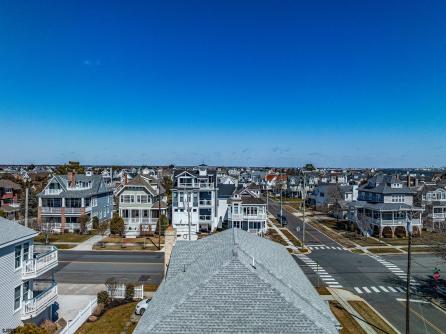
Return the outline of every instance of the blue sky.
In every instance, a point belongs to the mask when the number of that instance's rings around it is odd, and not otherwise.
[[[87,164],[185,164],[299,166],[311,161],[319,166],[383,167],[446,166],[446,1],[296,1],[17,1],[0,1],[0,110],[3,142],[0,163],[59,163],[75,159]]]

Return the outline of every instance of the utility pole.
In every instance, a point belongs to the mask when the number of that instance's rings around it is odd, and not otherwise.
[[[160,176],[158,171],[158,186],[157,184],[158,192],[158,216],[159,214],[158,221],[158,229],[159,233],[158,248],[161,249],[161,212],[161,204],[160,187]]]
[[[305,229],[306,225],[305,218],[306,200],[306,176],[304,172],[303,194],[303,219],[302,238],[302,249],[304,249],[305,239]]]
[[[406,334],[410,334],[410,287],[411,265],[411,255],[412,233],[412,226],[411,217],[407,216],[406,217],[407,221],[407,225],[406,227],[408,235],[408,249],[407,268],[406,289]]]
[[[185,194],[186,209],[188,216],[188,238],[190,242],[191,240],[191,220],[190,213],[191,209],[189,203],[189,197],[190,193],[189,192],[185,192],[184,196]]]
[[[282,194],[282,190],[283,186],[281,182],[283,181],[279,180],[280,190],[280,218],[281,222],[280,220],[281,225],[283,225],[283,211]],[[279,174],[279,178],[281,179],[282,173],[281,171]]]
[[[25,190],[25,227],[28,227],[28,202],[29,194],[29,190],[28,185]]]

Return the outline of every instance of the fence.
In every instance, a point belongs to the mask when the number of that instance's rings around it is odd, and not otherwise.
[[[108,293],[110,297],[110,298],[114,298],[119,299],[125,298],[125,294],[126,286],[125,284],[118,284],[114,289],[110,288],[108,288]],[[143,285],[139,285],[141,286],[135,286],[134,289],[134,299],[142,299],[144,295],[144,289]]]
[[[60,334],[74,334],[85,322],[88,318],[94,311],[97,305],[97,298],[93,298],[89,303],[83,310],[79,311],[78,315],[72,320],[69,322],[67,324],[59,333]]]

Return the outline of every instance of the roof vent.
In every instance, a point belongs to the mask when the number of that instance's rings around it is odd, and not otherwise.
[[[251,264],[254,269],[256,269],[255,263],[255,259],[252,255],[252,264]]]

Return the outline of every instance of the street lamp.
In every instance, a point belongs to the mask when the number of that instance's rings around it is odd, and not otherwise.
[[[409,217],[409,213],[407,213],[406,216],[406,228],[408,236],[408,250],[407,267],[406,290],[406,334],[410,334],[410,285],[411,265],[411,252],[412,236],[413,228],[412,224],[411,217]]]

